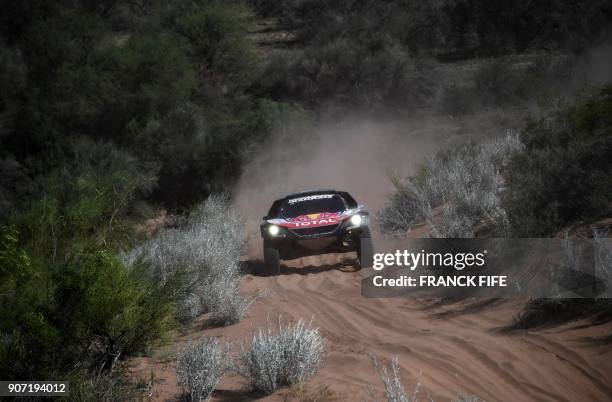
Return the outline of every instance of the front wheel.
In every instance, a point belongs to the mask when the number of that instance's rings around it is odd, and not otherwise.
[[[264,260],[265,270],[267,275],[280,275],[280,261],[279,250],[275,248],[269,246],[268,244],[264,243]]]
[[[360,234],[358,239],[357,250],[357,254],[360,268],[368,268],[372,267],[373,263],[373,245],[369,228],[364,228]]]

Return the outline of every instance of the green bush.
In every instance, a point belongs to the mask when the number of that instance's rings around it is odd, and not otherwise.
[[[145,282],[133,275],[107,250],[94,248],[87,250],[68,263],[55,269],[56,297],[62,302],[55,314],[57,325],[62,329],[63,345],[73,348],[76,358],[87,357],[98,367],[103,364],[109,369],[122,353],[131,354],[145,351],[150,344],[162,336],[172,323],[172,306],[170,295],[158,290],[155,284]]]
[[[141,153],[144,132],[149,125],[159,120],[173,109],[184,105],[197,86],[195,67],[191,62],[188,55],[188,46],[178,35],[163,31],[157,34],[137,35],[130,36],[121,46],[108,46],[105,51],[108,61],[95,67],[100,70],[109,71],[116,88],[113,98],[99,109],[92,130],[94,136],[114,140],[117,144],[130,150],[135,155],[144,160],[151,160]]]
[[[522,236],[535,236],[550,235],[565,225],[579,221],[609,215],[612,199],[612,158],[612,86],[606,86],[580,99],[573,105],[561,109],[547,118],[531,121],[520,135],[526,149],[514,157],[509,164],[505,175],[506,185],[503,202],[515,233]]]
[[[202,64],[204,69],[203,73],[214,81],[232,86],[249,84],[256,72],[257,63],[254,50],[245,35],[249,27],[250,10],[240,3],[229,3],[213,2],[208,4],[196,6],[191,11],[180,16],[175,22],[175,28],[179,34],[186,38],[191,45],[190,54]]]
[[[142,380],[135,384],[131,382],[123,367],[121,369],[111,373],[104,371],[99,371],[93,374],[85,370],[76,370],[71,372],[61,380],[69,382],[70,392],[66,399],[69,401],[80,402],[84,401],[99,402],[129,402],[142,399],[142,395],[148,384]]]
[[[32,250],[38,254],[56,260],[72,251],[82,249],[81,240],[95,239],[101,244],[118,245],[128,239],[130,230],[127,219],[133,201],[149,193],[156,185],[156,166],[140,162],[129,153],[109,143],[80,139],[72,145],[67,156],[69,160],[64,163],[62,167],[51,170],[37,179],[39,190],[36,198],[14,218],[19,228]]]
[[[59,375],[76,364],[86,368],[101,367],[109,370],[120,355],[140,352],[164,335],[172,323],[173,302],[167,289],[160,289],[140,275],[137,270],[129,270],[116,260],[117,247],[127,240],[130,231],[128,217],[132,201],[155,186],[155,174],[129,154],[108,143],[79,140],[70,149],[70,160],[62,168],[54,169],[38,180],[39,197],[10,219],[15,226],[3,229],[0,256],[0,277],[2,301],[0,314],[3,337],[0,348],[4,378],[26,378]]]
[[[31,176],[44,175],[70,160],[73,143],[86,137],[103,142],[110,142],[142,161],[151,162],[159,167],[161,187],[147,196],[170,207],[186,207],[204,198],[215,189],[224,188],[239,175],[243,149],[269,132],[271,126],[261,123],[267,119],[263,100],[252,90],[262,70],[253,45],[247,36],[251,18],[250,9],[240,2],[221,2],[195,3],[187,1],[138,5],[115,1],[101,5],[78,1],[45,5],[37,2],[22,6],[5,7],[7,13],[23,23],[0,36],[0,131],[8,133],[3,138],[2,161],[13,160]],[[7,194],[0,199],[1,203],[8,204],[24,192],[0,182]],[[0,167],[16,174],[8,163]]]
[[[46,366],[50,363],[48,359],[54,350],[59,350],[61,333],[50,321],[49,312],[53,302],[53,298],[47,290],[50,282],[50,273],[36,265],[26,250],[19,245],[18,232],[12,227],[0,227],[0,371],[0,377],[7,379],[16,378],[30,378],[25,376],[40,369],[38,363],[43,362]]]
[[[4,378],[42,378],[49,375],[56,375],[78,363],[81,367],[110,369],[121,355],[141,352],[164,335],[172,325],[173,304],[168,293],[159,290],[154,284],[143,281],[141,277],[122,266],[109,250],[91,244],[80,252],[70,256],[67,261],[56,264],[37,255],[32,255],[19,244],[18,233],[12,228],[3,228],[0,249],[1,287],[0,328],[3,335],[0,345],[0,375]]]

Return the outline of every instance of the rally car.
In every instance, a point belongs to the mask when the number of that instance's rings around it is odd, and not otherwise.
[[[348,192],[333,190],[312,190],[288,195],[273,202],[261,226],[261,233],[264,244],[264,261],[267,274],[274,275],[280,273],[280,260],[289,260],[307,256],[331,253],[342,253],[356,251],[360,268],[372,266],[373,248],[369,227],[369,215],[363,205],[359,205]]]

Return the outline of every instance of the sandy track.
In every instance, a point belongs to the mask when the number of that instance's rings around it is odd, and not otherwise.
[[[350,258],[338,261],[332,256],[318,258],[307,258],[284,267],[282,275],[275,277],[245,276],[242,284],[245,292],[254,293],[269,289],[269,294],[254,304],[246,320],[230,327],[202,329],[203,319],[195,323],[191,333],[181,337],[177,343],[161,349],[152,357],[135,359],[132,363],[133,376],[146,378],[152,370],[158,379],[152,391],[153,400],[177,400],[181,396],[174,374],[173,356],[188,336],[196,338],[202,335],[215,336],[236,343],[249,337],[253,329],[281,315],[285,320],[312,319],[326,340],[326,356],[324,365],[307,386],[312,389],[327,385],[339,400],[363,400],[367,398],[367,384],[374,384],[380,393],[381,389],[368,354],[373,353],[384,360],[396,355],[400,358],[402,380],[408,392],[421,383],[421,399],[449,400],[460,392],[476,395],[489,401],[502,400],[601,401],[612,400],[612,348],[587,342],[586,337],[602,336],[610,332],[610,325],[580,328],[577,323],[538,332],[503,335],[496,333],[494,329],[509,322],[521,305],[517,302],[485,305],[484,309],[472,309],[466,304],[429,308],[417,300],[405,299],[367,299],[360,295],[360,274],[353,269]],[[228,376],[223,380],[214,396],[215,400],[253,400],[259,397],[247,391],[243,380],[235,376]],[[288,391],[280,391],[264,400],[285,400]]]

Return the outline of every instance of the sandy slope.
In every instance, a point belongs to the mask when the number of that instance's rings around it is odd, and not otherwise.
[[[538,400],[599,401],[612,400],[612,348],[588,342],[584,338],[609,334],[610,326],[580,328],[578,323],[543,331],[513,335],[498,335],[491,330],[509,322],[521,305],[516,302],[488,306],[480,311],[461,311],[467,305],[456,305],[432,309],[415,300],[403,299],[366,299],[361,296],[359,286],[360,274],[353,270],[350,258],[339,261],[332,256],[315,258],[311,257],[286,266],[279,277],[259,277],[248,274],[243,280],[244,291],[254,293],[270,288],[270,294],[255,303],[247,319],[236,325],[225,328],[202,329],[202,320],[196,323],[190,336],[197,338],[202,335],[218,336],[227,341],[238,342],[248,337],[257,326],[265,325],[268,316],[273,320],[280,314],[287,320],[313,318],[314,325],[320,328],[327,344],[325,364],[309,383],[308,388],[314,390],[326,384],[339,400],[363,400],[367,398],[367,384],[375,384],[380,393],[381,388],[368,354],[372,353],[386,359],[396,355],[400,358],[402,380],[407,391],[420,382],[420,399],[448,400],[461,392],[477,395],[487,400]],[[133,378],[146,377],[153,371],[158,380],[152,390],[153,400],[177,400],[180,396],[173,370],[173,356],[185,340],[184,335],[179,342],[160,350],[151,358],[140,358],[132,362]],[[247,391],[243,380],[235,376],[228,376],[223,380],[214,396],[215,400],[252,400],[258,397]],[[284,400],[289,393],[284,389],[263,400]]]

